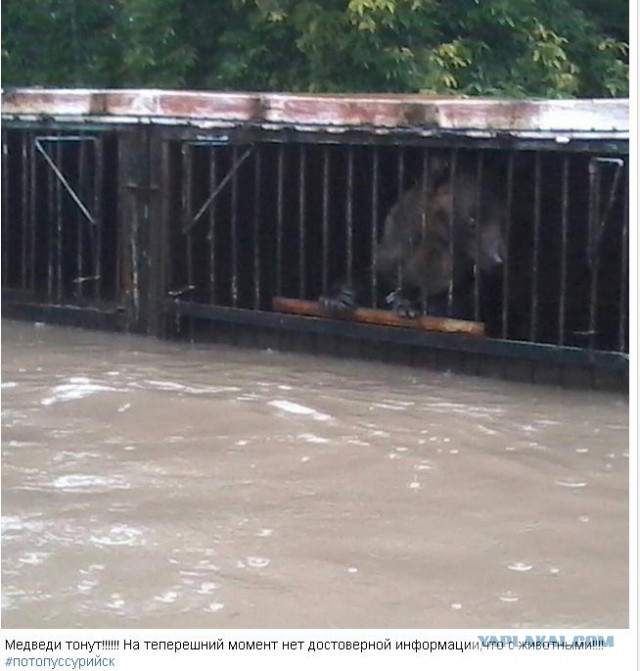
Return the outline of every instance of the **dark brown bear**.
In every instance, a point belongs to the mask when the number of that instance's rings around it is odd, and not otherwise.
[[[418,311],[412,298],[417,298],[421,307],[425,307],[429,313],[465,317],[473,290],[474,265],[481,274],[498,270],[504,259],[503,228],[505,216],[504,188],[498,189],[496,175],[486,173],[479,188],[475,162],[460,163],[452,176],[448,163],[441,161],[432,164],[429,177],[432,186],[426,190],[421,183],[403,193],[387,214],[382,238],[377,248],[372,268],[387,287],[395,289],[387,296],[387,301],[398,314],[409,317],[416,316]],[[337,316],[345,314],[357,307],[353,288],[343,286],[336,294],[319,299],[325,308]]]
[[[430,300],[461,289],[468,285],[476,263],[480,272],[489,273],[499,268],[503,262],[504,251],[503,246],[504,206],[496,188],[489,186],[483,194],[479,191],[475,171],[461,168],[454,177],[438,184],[427,196],[422,185],[418,185],[403,194],[389,212],[385,221],[383,237],[377,249],[376,271],[390,284],[395,284],[395,289],[389,301],[402,313],[405,304],[400,298],[404,290],[418,290],[420,300],[428,305]]]

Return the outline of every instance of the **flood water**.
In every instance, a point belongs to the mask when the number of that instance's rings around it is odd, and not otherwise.
[[[2,330],[2,623],[4,627],[264,627],[379,627],[383,628],[532,627],[627,627],[628,619],[628,404],[625,396],[501,382],[376,363],[189,344],[5,321]]]

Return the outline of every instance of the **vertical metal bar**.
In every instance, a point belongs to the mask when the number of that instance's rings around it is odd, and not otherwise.
[[[449,240],[450,272],[447,301],[447,313],[451,318],[453,311],[454,284],[455,266],[455,221],[456,219],[455,212],[457,196],[456,192],[457,176],[458,150],[453,148],[451,152],[450,177],[450,200],[449,223]]]
[[[535,342],[538,328],[538,314],[539,306],[538,285],[540,238],[541,193],[541,156],[540,152],[536,152],[535,156],[534,179],[534,210],[533,233],[532,268],[531,301],[531,313],[529,338],[531,342]]]
[[[421,235],[422,245],[427,244],[428,236],[427,206],[430,190],[430,163],[429,150],[425,148],[423,152],[421,187],[422,192],[420,205],[421,221]],[[422,292],[421,300],[422,302],[421,309],[423,314],[428,314],[429,308],[429,299],[426,292]]]
[[[140,282],[141,278],[139,249],[140,243],[140,226],[139,203],[135,191],[130,191],[127,195],[127,210],[130,222],[126,241],[130,263],[130,286],[128,299],[130,303],[133,323],[137,325],[141,322],[141,291]],[[138,149],[139,133],[132,134],[126,136],[127,147],[125,153],[127,159],[136,155]],[[168,152],[167,143],[163,143],[162,168],[165,188],[170,194],[171,186],[167,167],[168,163]],[[135,178],[135,183],[139,183],[137,164],[132,160],[132,165],[127,167],[127,176]],[[167,197],[163,204],[162,221],[161,225],[165,225],[168,218],[166,207]],[[91,228],[91,243],[96,232]],[[147,329],[150,321],[146,320],[145,326]]]
[[[234,169],[231,182],[231,248],[232,273],[231,292],[232,306],[237,308],[238,300],[238,280],[237,235],[238,181],[238,171]],[[236,146],[232,147],[232,166],[236,165],[238,158],[238,150]]]
[[[36,213],[37,193],[37,154],[34,150],[34,139],[32,134],[28,133],[30,149],[30,180],[31,188],[29,196],[29,219],[31,236],[30,237],[30,257],[31,261],[30,276],[30,287],[32,291],[36,292],[36,267],[39,265],[36,257],[37,249],[37,242],[36,227],[37,217]]]
[[[62,303],[63,295],[63,279],[62,275],[63,262],[62,258],[63,248],[62,199],[62,184],[60,180],[56,179],[55,187],[56,209],[56,299],[59,305]],[[63,160],[63,147],[62,134],[59,134],[59,141],[55,143],[56,153],[56,163],[61,173],[64,171]]]
[[[328,283],[329,247],[329,187],[330,165],[330,157],[329,148],[326,144],[323,149],[323,165],[322,188],[322,285],[322,292],[325,296],[329,290]]]
[[[398,191],[397,202],[402,198],[404,191],[404,181],[405,165],[404,161],[405,157],[404,152],[404,148],[400,146],[398,154],[397,175],[398,175],[397,190]],[[397,269],[397,289],[401,289],[403,285],[403,273],[402,262],[399,262]]]
[[[76,290],[78,299],[82,300],[84,291],[84,283],[82,279],[84,276],[84,246],[83,242],[85,237],[83,233],[86,220],[82,211],[78,209],[76,217],[76,236],[77,240],[76,261],[76,279],[77,277]],[[87,168],[86,143],[81,141],[79,144],[78,169],[78,195],[80,199],[84,201],[87,191],[85,184]]]
[[[599,166],[593,157],[589,163],[589,199],[588,228],[590,240],[591,260],[591,279],[590,286],[588,339],[590,348],[594,347],[595,343],[597,320],[597,300],[599,265],[600,257],[599,249],[595,242],[594,236],[598,222],[600,206],[600,171]]]
[[[28,286],[29,267],[30,263],[29,256],[28,194],[29,186],[29,172],[28,168],[29,162],[29,151],[28,134],[24,130],[21,135],[21,166],[20,170],[21,180],[21,216],[20,216],[22,236],[21,241],[21,289],[27,290]]]
[[[115,251],[115,256],[113,298],[121,309],[126,308],[122,301],[125,297],[124,288],[124,273],[128,272],[129,266],[126,257],[125,241],[127,236],[124,232],[125,221],[122,192],[122,187],[126,182],[123,172],[125,162],[123,149],[124,139],[123,134],[118,134],[115,139],[115,172],[116,186],[111,196],[116,198],[116,206],[114,210],[114,224],[115,238],[113,243]],[[129,317],[125,309],[125,317]]]
[[[149,315],[152,326],[152,332],[161,335],[168,334],[172,325],[165,317],[161,301],[165,299],[170,289],[176,286],[178,280],[176,276],[176,264],[177,254],[173,242],[176,236],[181,235],[181,228],[175,225],[173,216],[179,191],[176,182],[178,171],[175,149],[179,143],[163,137],[160,148],[160,159],[161,165],[160,182],[163,186],[160,205],[161,211],[160,221],[161,233],[158,240],[158,255],[160,270],[152,275],[158,282],[157,286],[152,295],[159,301],[153,308],[154,315]],[[140,301],[140,271],[139,256],[134,248],[134,257],[136,265],[134,271],[134,280],[135,292],[138,306]],[[180,325],[180,317],[176,313],[173,326],[178,332]]]
[[[282,295],[282,289],[283,239],[284,201],[284,145],[279,145],[278,150],[277,201],[277,219],[276,242],[276,295]]]
[[[510,264],[511,260],[510,247],[510,241],[512,225],[513,195],[514,159],[514,154],[512,150],[508,156],[506,194],[506,216],[504,232],[504,249],[505,259],[503,264],[502,283],[502,331],[501,335],[504,340],[509,336],[509,317],[511,297],[510,296]]]
[[[258,145],[255,149],[254,194],[253,228],[254,278],[254,309],[259,310],[261,302],[261,283],[260,244],[260,237],[261,223],[260,219],[261,207],[261,181],[262,177],[261,172],[261,150]]]
[[[140,324],[148,333],[165,338],[170,326],[166,310],[168,290],[169,260],[171,256],[170,243],[172,233],[180,234],[180,219],[172,209],[172,200],[176,190],[171,184],[171,177],[176,171],[167,171],[167,156],[171,148],[171,143],[159,129],[140,126],[131,135],[131,159],[137,163],[130,172],[135,184],[144,188],[138,188],[132,201],[138,233],[138,290],[142,306]],[[167,215],[169,211],[175,216],[170,219]],[[155,185],[162,185],[161,189],[155,190]]]
[[[480,260],[480,233],[483,226],[482,215],[483,171],[484,166],[483,161],[484,157],[482,152],[478,152],[477,161],[476,188],[475,219],[474,243],[475,247],[475,259],[473,271],[474,320],[480,321],[480,288],[481,278],[479,262]]]
[[[354,179],[354,158],[353,145],[348,144],[347,171],[347,191],[346,214],[346,240],[347,262],[347,281],[350,286],[353,282],[353,201]]]
[[[299,152],[299,197],[298,201],[299,235],[299,247],[298,251],[299,265],[299,290],[298,292],[299,298],[304,298],[306,291],[305,235],[306,201],[306,149],[304,145],[300,145]]]
[[[193,217],[193,177],[194,149],[191,144],[186,144],[186,159],[187,163],[186,168],[186,212],[182,212],[184,217],[186,214],[186,220],[191,222]],[[194,261],[193,254],[194,250],[193,237],[197,232],[191,226],[186,234],[186,258],[187,280],[187,300],[192,301],[195,297]],[[193,342],[193,320],[189,318],[188,323],[189,340]]]
[[[625,188],[623,192],[623,208],[624,206],[622,232],[621,255],[620,263],[621,265],[621,277],[620,288],[618,349],[622,352],[626,351],[627,334],[628,288],[628,274],[629,254],[628,239],[629,235],[628,231],[629,227],[629,178],[627,173],[627,178],[625,181]]]
[[[104,219],[102,209],[102,196],[104,172],[104,148],[102,138],[97,138],[94,144],[95,149],[93,211],[92,215],[96,224],[93,227],[95,259],[94,260],[95,266],[93,274],[95,278],[94,285],[94,296],[96,300],[100,299],[102,295],[103,278],[102,277],[102,240],[104,223]]]
[[[47,294],[46,299],[49,304],[53,299],[54,275],[54,264],[53,251],[54,237],[53,233],[54,195],[54,181],[57,178],[51,169],[46,169],[47,181],[47,209],[45,217],[47,232]],[[45,144],[45,151],[47,150]]]
[[[10,199],[9,197],[10,191],[9,149],[8,142],[8,131],[2,128],[2,280],[3,286],[10,286],[9,269],[9,264],[10,246],[12,237],[11,224]]]
[[[568,225],[569,183],[570,158],[568,154],[563,155],[561,186],[561,261],[560,273],[558,315],[558,345],[563,346],[565,342],[566,315],[567,271]]]
[[[215,222],[216,224],[215,212],[217,203],[214,201],[209,208],[209,231],[208,235],[209,255],[209,299],[211,304],[216,304],[217,300],[216,289],[216,239]],[[216,151],[214,146],[209,149],[209,192],[213,193],[217,186],[217,174]]]
[[[193,214],[192,183],[193,177],[192,146],[187,142],[183,142],[181,148],[182,177],[181,184],[181,217],[183,221],[191,221]],[[186,231],[186,241],[185,245],[186,255],[185,264],[186,268],[187,300],[191,300],[192,292],[189,288],[193,286],[193,227]]]
[[[371,238],[370,242],[371,252],[371,306],[377,309],[377,284],[378,280],[377,275],[377,259],[379,218],[379,153],[378,146],[374,145],[372,149],[373,153],[372,172],[371,216]]]

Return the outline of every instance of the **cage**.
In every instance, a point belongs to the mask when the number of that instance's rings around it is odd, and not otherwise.
[[[629,328],[628,101],[521,101],[432,99],[415,96],[312,96],[152,91],[16,90],[5,92],[2,105],[2,272],[3,312],[8,315],[176,337],[361,356],[524,379],[625,388],[628,377]],[[340,313],[314,308],[312,316],[281,311],[288,301],[317,305],[347,307]],[[400,307],[399,319],[367,325],[356,317],[363,311],[392,312]],[[434,317],[439,327],[415,328],[416,313]],[[480,336],[448,327],[463,323],[481,325]]]

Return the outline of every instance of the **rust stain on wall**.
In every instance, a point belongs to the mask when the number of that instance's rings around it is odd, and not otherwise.
[[[120,121],[156,120],[176,124],[202,121],[314,126],[321,128],[435,128],[445,130],[538,131],[553,132],[572,131],[592,133],[605,132],[629,132],[629,101],[625,99],[579,100],[503,100],[476,98],[437,98],[412,95],[319,95],[272,93],[144,90],[46,89],[9,89],[2,95],[2,113],[6,118],[33,115],[61,117],[119,117]]]

